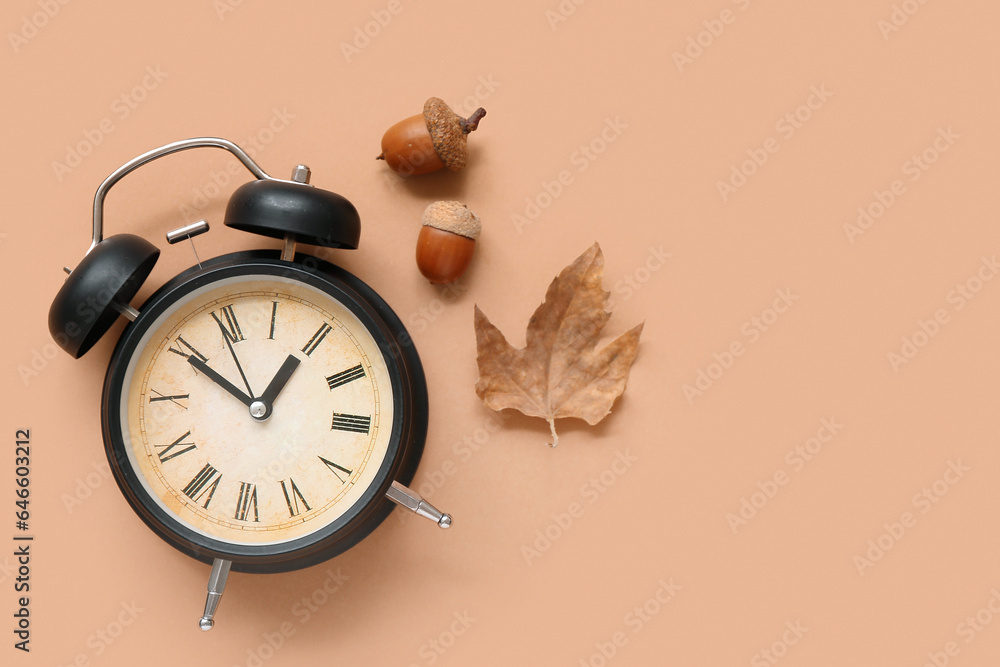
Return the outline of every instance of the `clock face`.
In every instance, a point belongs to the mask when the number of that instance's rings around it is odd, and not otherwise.
[[[249,272],[208,281],[176,298],[150,321],[122,366],[118,406],[122,449],[147,501],[192,533],[223,543],[262,546],[284,544],[327,529],[360,503],[384,470],[390,452],[396,411],[390,368],[372,332],[347,305],[325,291],[290,277]]]

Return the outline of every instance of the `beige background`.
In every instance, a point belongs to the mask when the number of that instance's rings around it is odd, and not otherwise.
[[[13,0],[0,9],[4,103],[0,260],[4,289],[2,554],[13,552],[13,431],[27,426],[32,432],[32,653],[12,649],[13,556],[0,556],[3,664],[436,665],[989,665],[1000,655],[1000,548],[997,405],[1000,228],[996,209],[999,10],[994,2],[722,0],[679,3],[543,2],[72,2]],[[119,327],[80,362],[54,349],[44,323],[51,298],[88,246],[94,188],[120,163],[159,144],[198,135],[222,135],[254,151],[263,168],[283,177],[297,161],[311,165],[314,183],[350,197],[363,215],[362,248],[335,258],[378,290],[408,324],[426,365],[432,408],[429,443],[416,482],[457,521],[449,533],[397,514],[355,549],[322,566],[278,576],[233,575],[212,634],[197,631],[208,568],[170,549],[141,524],[106,474],[99,423],[100,387]],[[607,334],[647,322],[627,392],[606,421],[594,428],[567,420],[554,450],[544,421],[491,413],[475,398],[474,302],[517,344],[551,277],[597,239],[616,306]],[[139,171],[113,191],[107,206],[107,233],[136,232],[167,249],[138,300],[194,261],[189,248],[164,244],[163,232],[205,216],[215,227],[196,244],[203,257],[276,243],[226,229],[220,224],[227,195],[245,177],[224,175],[231,159],[218,150],[180,154]],[[487,107],[467,171],[402,181],[373,159],[385,128],[416,112],[431,94],[464,111]],[[432,287],[417,274],[412,258],[422,207],[438,198],[462,198],[485,220],[474,266],[455,291]],[[860,206],[878,216],[852,232]]]

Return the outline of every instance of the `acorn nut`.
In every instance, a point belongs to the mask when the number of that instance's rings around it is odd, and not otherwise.
[[[426,101],[422,114],[407,118],[395,124],[386,131],[381,140],[382,153],[375,159],[383,159],[392,170],[405,176],[429,173],[446,167],[454,172],[465,167],[468,155],[467,134],[477,129],[479,122],[487,113],[482,107],[476,109],[468,119],[456,115],[444,101],[436,97],[431,97]]]
[[[421,273],[433,283],[451,283],[458,279],[468,267],[481,229],[481,220],[464,204],[457,201],[439,201],[428,206],[423,214],[422,227],[418,238],[416,252],[416,262]]]

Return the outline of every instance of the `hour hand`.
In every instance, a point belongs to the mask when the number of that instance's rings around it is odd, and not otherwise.
[[[204,361],[193,355],[189,355],[187,360],[197,371],[201,372],[207,377],[220,386],[233,396],[249,407],[252,402],[252,398],[239,389],[210,367]]]
[[[292,375],[301,361],[293,355],[289,355],[286,359],[264,391],[260,398],[266,405],[271,406]]]

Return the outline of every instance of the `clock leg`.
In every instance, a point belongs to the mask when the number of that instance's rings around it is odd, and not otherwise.
[[[397,504],[420,516],[432,520],[442,528],[449,528],[452,523],[452,517],[439,511],[415,492],[398,482],[394,481],[385,496]]]
[[[215,558],[207,587],[207,597],[203,616],[199,622],[200,628],[205,631],[212,629],[214,622],[213,618],[220,603],[232,562],[232,561]]]

